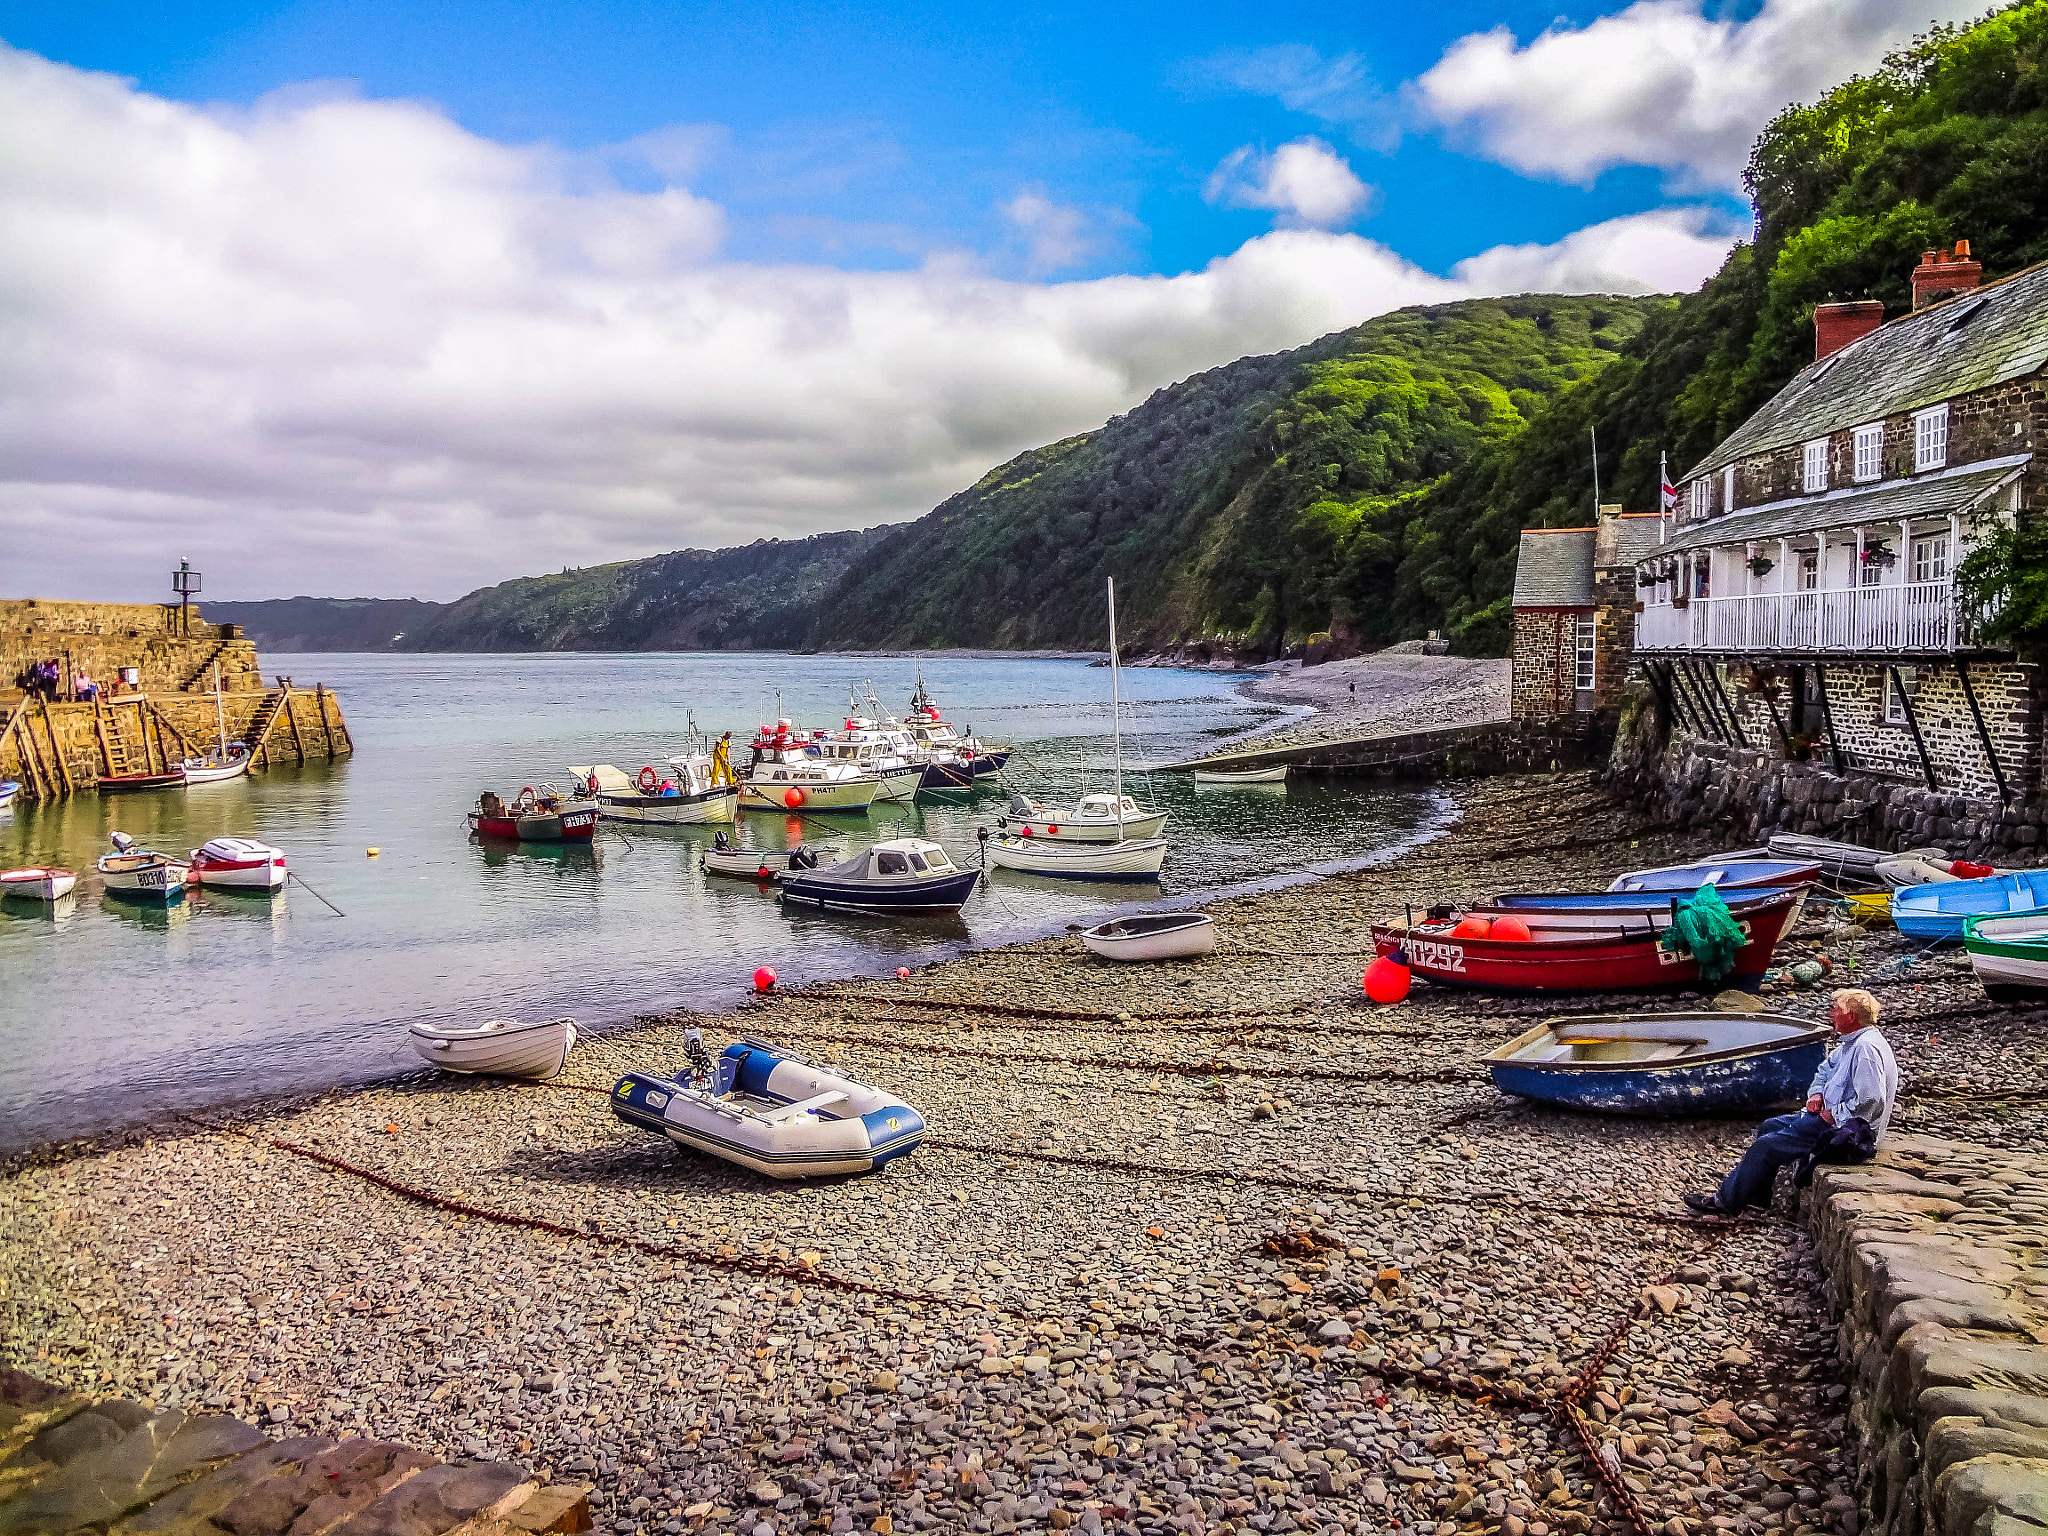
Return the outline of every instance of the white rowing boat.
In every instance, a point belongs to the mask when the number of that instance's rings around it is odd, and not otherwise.
[[[0,871],[0,896],[53,903],[75,889],[77,875],[71,869],[52,867],[27,867]]]
[[[461,1074],[547,1079],[559,1074],[577,1037],[573,1018],[562,1018],[536,1023],[497,1019],[469,1029],[445,1029],[425,1024],[411,1025],[409,1032],[415,1051],[432,1065]]]
[[[274,892],[285,885],[288,875],[285,856],[282,850],[252,839],[222,836],[211,840],[190,854],[191,873],[197,883],[207,887]]]
[[[187,865],[164,854],[137,847],[133,838],[117,830],[109,835],[116,852],[99,857],[95,867],[109,895],[124,899],[168,903],[184,897],[189,870]]]
[[[1193,775],[1195,783],[1230,785],[1283,783],[1290,772],[1286,765],[1275,767],[1240,771],[1196,770]]]
[[[1142,914],[1118,919],[1083,930],[1079,937],[1090,951],[1107,959],[1119,961],[1144,961],[1196,957],[1212,953],[1216,945],[1215,923],[1207,914],[1194,912]]]
[[[1001,835],[990,837],[984,846],[990,863],[999,868],[1046,877],[1087,880],[1158,880],[1167,842],[1161,838],[1131,838],[1115,842],[1091,843],[1067,842],[1035,837]]]

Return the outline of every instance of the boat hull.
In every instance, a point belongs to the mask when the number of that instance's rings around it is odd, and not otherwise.
[[[125,900],[163,904],[182,899],[185,894],[188,867],[175,861],[159,857],[114,856],[100,861],[96,871],[102,876],[107,895]]]
[[[670,826],[730,823],[734,821],[739,794],[738,786],[723,786],[704,794],[689,796],[644,795],[628,792],[602,792],[596,797],[601,819],[637,825]]]
[[[929,761],[923,766],[919,789],[926,790],[964,789],[972,786],[977,776],[970,762],[956,760],[951,762]]]
[[[1789,1019],[1777,1037],[1666,1061],[1610,1062],[1518,1062],[1500,1059],[1578,1026],[1621,1026],[1632,1032],[1669,1032],[1726,1025],[1728,1016],[1661,1014],[1639,1019],[1562,1019],[1539,1025],[1485,1058],[1494,1082],[1501,1091],[1544,1103],[1590,1112],[1647,1117],[1670,1117],[1755,1111],[1802,1100],[1826,1050],[1828,1031]]]
[[[1171,921],[1141,917],[1114,921],[1081,931],[1082,945],[1095,954],[1111,961],[1141,962],[1200,957],[1213,953],[1217,944],[1215,922],[1205,914],[1170,914]]]
[[[2034,870],[2013,874],[1903,887],[1893,891],[1890,904],[1892,920],[1902,934],[1927,942],[1963,942],[1965,922],[1970,918],[1995,918],[2024,913],[2048,907],[2048,871]]]
[[[1501,894],[1463,910],[1471,914],[1492,918],[1515,916],[1541,921],[1548,928],[1611,929],[1618,922],[1636,921],[1647,925],[1668,917],[1672,900],[1683,899],[1683,893],[1644,893],[1602,892],[1598,893],[1556,893]],[[1783,894],[1793,896],[1797,902],[1791,922],[1796,922],[1810,886],[1802,885],[1796,887],[1744,890],[1743,897],[1752,898]]]
[[[429,1064],[458,1074],[499,1076],[543,1080],[559,1074],[578,1036],[572,1019],[558,1019],[530,1025],[498,1020],[480,1028],[468,1030],[443,1030],[419,1023],[408,1031],[415,1051]]]
[[[750,781],[740,787],[739,805],[742,810],[786,814],[792,811],[813,812],[857,812],[866,810],[872,805],[881,787],[881,781],[872,777],[849,781],[806,783],[768,781],[758,785]],[[792,792],[800,796],[796,804],[790,805],[787,798]]]
[[[981,877],[978,871],[968,870],[895,884],[824,879],[819,871],[784,872],[778,891],[784,903],[826,910],[876,915],[916,915],[959,911]]]
[[[1407,928],[1389,923],[1372,928],[1375,952],[1387,957],[1405,948],[1412,971],[1440,984],[1503,992],[1608,992],[1701,986],[1698,965],[1689,953],[1667,951],[1658,943],[1658,930],[1647,923],[1641,933],[1623,929],[1562,931],[1561,936],[1530,941],[1451,937],[1451,922]],[[1720,982],[1755,989],[1769,965],[1772,953],[1800,902],[1789,892],[1739,905],[1733,913],[1749,940],[1734,956],[1732,975]]]
[[[599,816],[595,802],[581,802],[556,812],[509,816],[487,817],[478,812],[467,813],[471,830],[482,836],[533,842],[572,842],[589,841],[594,837]]]
[[[1041,818],[1022,821],[1019,829],[1029,826],[1032,838],[1064,843],[1096,844],[1117,842],[1120,838],[1117,823],[1111,819],[1084,821],[1049,820]],[[1123,841],[1146,840],[1158,838],[1169,818],[1169,813],[1159,812],[1125,819],[1121,835]]]
[[[185,787],[186,780],[182,771],[158,774],[133,774],[99,778],[95,787],[103,793],[122,793]]]
[[[47,902],[53,902],[68,894],[75,888],[77,877],[73,870],[46,867],[0,871],[0,897]]]
[[[1974,973],[1990,997],[1999,1001],[2020,1001],[2048,996],[2048,910],[1990,918],[1971,918],[1965,923],[1964,941]]]
[[[288,875],[285,856],[281,850],[249,839],[223,837],[191,851],[189,865],[193,880],[206,887],[274,892],[285,885]]]
[[[1820,866],[1812,861],[1781,859],[1726,859],[1699,861],[1693,864],[1632,871],[1617,878],[1608,889],[1610,893],[1684,895],[1710,884],[1723,891],[1756,889],[1813,883],[1819,876]]]
[[[1158,880],[1167,844],[1163,839],[1128,839],[1122,842],[1068,843],[1037,839],[997,838],[987,843],[989,862],[1002,869],[1051,878],[1111,881]]]
[[[1195,782],[1220,785],[1281,783],[1286,780],[1289,770],[1286,766],[1272,768],[1235,772],[1208,770],[1197,770],[1193,776]]]

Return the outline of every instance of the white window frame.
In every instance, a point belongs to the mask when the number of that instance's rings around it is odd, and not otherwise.
[[[1807,442],[1804,446],[1802,489],[1804,493],[1815,493],[1827,490],[1828,470],[1827,456],[1828,440],[1823,438]]]
[[[1575,661],[1575,689],[1583,691],[1595,687],[1597,656],[1597,621],[1595,615],[1578,615],[1575,621],[1574,633]]]
[[[1820,555],[1818,550],[1800,553],[1797,579],[1799,591],[1817,591],[1820,584]]]
[[[1913,420],[1915,472],[1922,472],[1945,467],[1948,460],[1949,405],[1944,403],[1914,414]]]
[[[1712,482],[1707,476],[1700,476],[1693,481],[1688,489],[1689,503],[1688,507],[1689,515],[1695,519],[1704,518],[1711,512]]]
[[[1903,725],[1908,723],[1905,703],[1898,687],[1894,686],[1892,673],[1888,671],[1885,676],[1884,717],[1887,724]],[[1918,680],[1917,668],[1901,667],[1896,670],[1899,682],[1903,684],[1907,696],[1917,695]]]
[[[1910,539],[1911,578],[1914,583],[1947,582],[1949,575],[1949,535],[1945,529],[1929,533]]]
[[[1736,467],[1731,465],[1724,469],[1722,477],[1723,483],[1723,511],[1731,513],[1736,510]]]
[[[1859,484],[1880,479],[1882,475],[1882,455],[1884,427],[1882,422],[1860,426],[1854,429],[1853,479]]]

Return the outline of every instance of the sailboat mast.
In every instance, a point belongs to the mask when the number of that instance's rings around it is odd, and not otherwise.
[[[1114,582],[1113,577],[1107,579],[1110,655],[1112,679],[1112,705],[1114,772],[1114,802],[1117,830],[1116,841],[1120,844],[1124,839],[1123,789],[1122,780],[1120,734],[1120,679],[1115,617]]]
[[[227,757],[227,745],[225,735],[224,713],[218,664],[217,659],[212,666],[219,738],[219,754],[221,762],[225,764]]]

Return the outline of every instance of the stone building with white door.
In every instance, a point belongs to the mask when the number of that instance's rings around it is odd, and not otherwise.
[[[2001,850],[2039,845],[2042,732],[2035,668],[1988,641],[1952,579],[1958,561],[2001,525],[2041,515],[2048,434],[2048,265],[1980,286],[1981,269],[1964,247],[1926,254],[1913,274],[1914,310],[1887,322],[1876,302],[1819,306],[1815,361],[1680,479],[1678,511],[1635,564],[1634,667],[1656,693],[1670,736],[1659,773],[1674,786],[1691,777],[1706,799],[1672,791],[1697,813],[1712,798],[1750,833],[1781,826],[1894,845],[1927,839]],[[1738,783],[1755,804],[1732,804]]]

